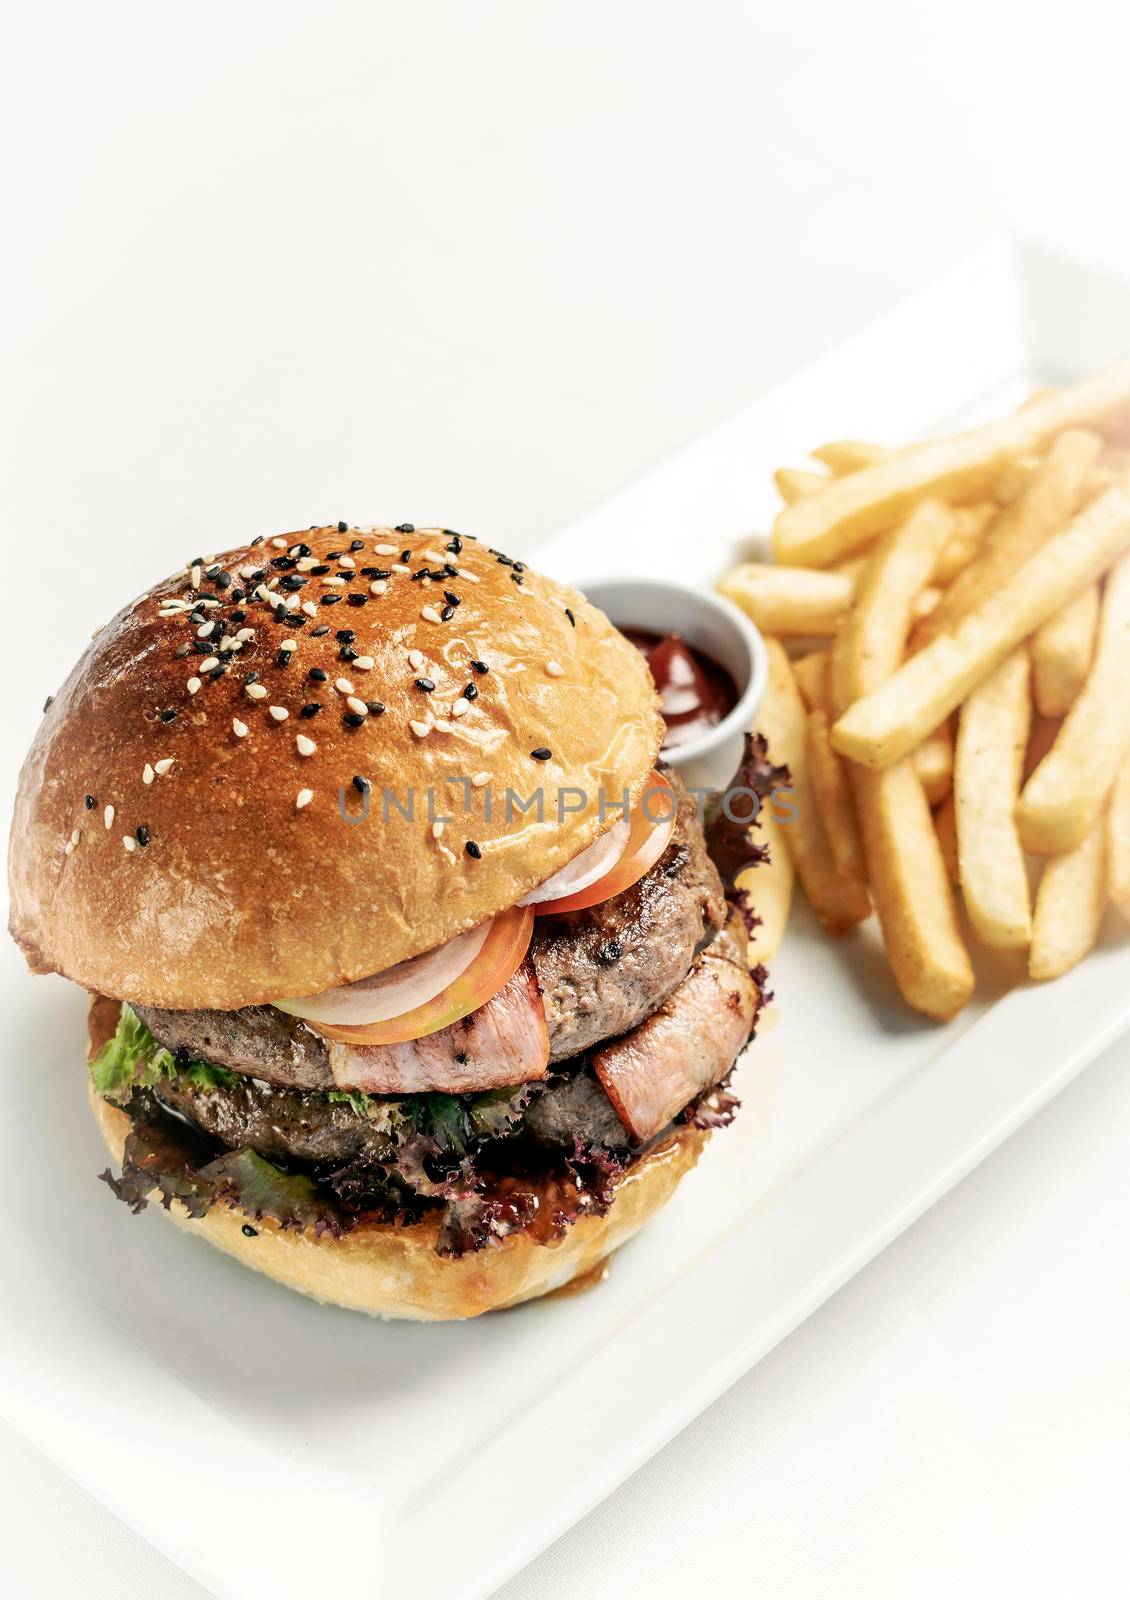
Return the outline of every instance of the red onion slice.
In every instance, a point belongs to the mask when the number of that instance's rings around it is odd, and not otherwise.
[[[628,819],[622,818],[605,834],[557,873],[521,898],[517,903],[520,907],[535,904],[576,893],[594,883],[612,869],[623,853],[628,840],[630,825]]]
[[[358,1026],[388,1020],[418,1007],[445,989],[471,965],[483,948],[494,918],[440,946],[364,979],[308,997],[276,1000],[272,1003],[285,1013],[311,1021],[339,1027]]]

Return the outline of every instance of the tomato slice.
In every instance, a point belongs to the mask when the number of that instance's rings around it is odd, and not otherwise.
[[[660,772],[652,771],[640,801],[631,813],[628,837],[622,854],[605,875],[581,890],[558,899],[539,902],[533,908],[539,916],[564,913],[589,908],[623,892],[645,875],[664,853],[673,834],[678,805],[672,786]]]
[[[309,1021],[307,1025],[325,1037],[361,1045],[394,1044],[416,1039],[441,1030],[484,1005],[512,978],[524,959],[531,940],[534,923],[534,907],[514,907],[497,914],[478,955],[450,984],[430,999],[398,1016],[372,1023],[353,1026],[339,1026]]]

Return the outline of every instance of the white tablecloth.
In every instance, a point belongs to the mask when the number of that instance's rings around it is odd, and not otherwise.
[[[1126,25],[1091,0],[1055,12],[960,0],[942,7],[595,0],[324,4],[115,4],[23,6],[9,21],[1,115],[7,154],[3,436],[15,467],[2,493],[6,544],[51,517],[108,513],[210,545],[325,515],[327,496],[343,515],[395,514],[488,530],[506,548],[525,548],[999,230],[1033,236],[1130,270],[1124,115]],[[611,1499],[507,1588],[508,1599],[642,1590],[803,1597],[1124,1596],[1130,1587],[1126,1542],[1130,1203],[1130,1045],[1124,1042]],[[1,1571],[11,1594],[182,1598],[203,1593],[14,1435],[0,1430]],[[107,615],[122,586],[94,562],[87,582]]]

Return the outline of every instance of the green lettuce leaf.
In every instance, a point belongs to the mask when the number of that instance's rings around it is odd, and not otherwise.
[[[236,1086],[239,1081],[236,1074],[203,1061],[178,1061],[171,1052],[159,1044],[129,1006],[123,1004],[115,1036],[104,1045],[91,1064],[91,1076],[95,1089],[103,1098],[120,1105],[127,1104],[135,1089],[152,1087],[165,1078],[183,1077],[205,1090]]]

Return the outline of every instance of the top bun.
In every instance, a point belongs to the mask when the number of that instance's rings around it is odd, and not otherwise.
[[[168,1008],[230,1008],[314,992],[368,975],[438,945],[512,903],[569,862],[617,819],[625,791],[638,798],[663,738],[655,693],[643,656],[586,599],[471,539],[438,529],[360,529],[339,525],[267,539],[183,569],[120,612],[94,639],[48,709],[20,777],[10,851],[11,929],[35,969],[57,971],[103,995]]]

